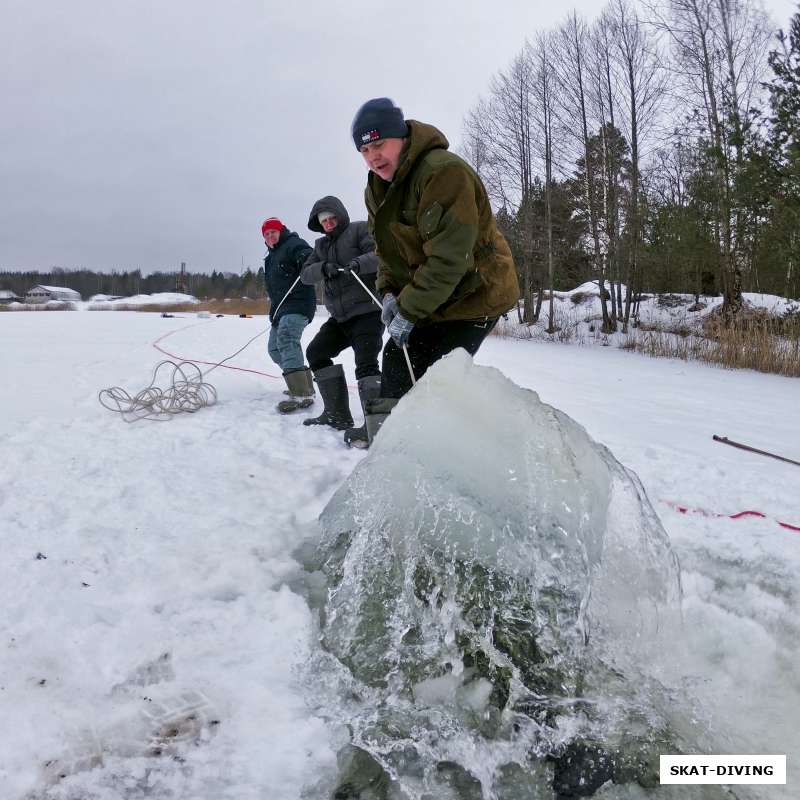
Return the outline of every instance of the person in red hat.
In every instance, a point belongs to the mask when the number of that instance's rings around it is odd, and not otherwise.
[[[316,310],[316,298],[313,286],[307,286],[300,281],[300,272],[307,257],[312,251],[311,246],[296,233],[289,230],[278,217],[270,217],[262,223],[262,232],[268,251],[264,261],[264,273],[267,293],[270,301],[269,319],[271,323],[268,340],[268,352],[273,361],[280,366],[287,388],[289,399],[281,401],[276,408],[282,413],[288,413],[310,406],[314,397],[314,390],[311,371],[305,364],[300,340],[304,329],[312,320]]]

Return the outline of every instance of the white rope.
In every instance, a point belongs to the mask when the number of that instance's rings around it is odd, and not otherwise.
[[[270,329],[267,327],[260,331],[238,350],[218,363],[212,365],[203,375],[203,377],[226,362],[238,355],[257,339],[267,332]],[[191,364],[195,362],[187,362]]]
[[[209,373],[242,352],[269,329],[265,328],[255,335],[238,350],[221,361],[212,365],[203,373],[194,361],[188,360],[177,362],[166,360],[159,362],[155,369],[149,386],[132,397],[123,387],[111,387],[100,391],[98,397],[100,403],[107,409],[122,414],[125,422],[134,422],[140,419],[163,421],[170,419],[172,415],[182,412],[194,413],[202,408],[215,404],[217,400],[217,389],[204,379]],[[156,386],[158,373],[164,367],[172,367],[172,372],[166,390]]]
[[[175,362],[166,360],[161,362],[155,367],[150,384],[136,395],[132,396],[120,386],[101,390],[98,395],[99,402],[107,409],[121,414],[124,422],[133,422],[143,419],[162,421],[169,420],[174,415],[182,412],[193,413],[201,409],[215,404],[217,400],[217,391],[212,384],[204,382],[201,370],[192,361]],[[166,389],[158,386],[160,372],[171,370],[166,382]]]
[[[355,277],[367,293],[382,311],[382,304],[375,294],[371,292],[364,282],[361,279],[356,272],[350,271],[350,274]],[[402,348],[409,373],[411,378],[412,386],[416,386],[416,381],[412,365],[408,351],[407,346],[403,343]],[[346,270],[340,269],[341,273]]]
[[[132,397],[123,387],[110,387],[99,392],[98,399],[105,409],[122,414],[124,422],[135,422],[142,419],[158,421],[167,421],[174,415],[182,412],[193,413],[216,403],[218,395],[215,386],[203,380],[205,376],[240,353],[269,329],[265,328],[259,332],[237,351],[209,368],[205,373],[191,359],[177,362],[166,360],[159,362],[155,368],[150,385]],[[173,368],[166,382],[166,389],[158,386],[158,377],[162,368]],[[275,314],[299,281],[299,275],[275,309]]]

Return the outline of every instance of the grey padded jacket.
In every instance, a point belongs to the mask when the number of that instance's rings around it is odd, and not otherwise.
[[[322,269],[325,262],[333,262],[343,267],[355,259],[359,263],[358,276],[374,295],[378,260],[373,239],[369,232],[367,221],[350,222],[349,216],[342,202],[334,196],[326,196],[317,201],[312,208],[308,223],[309,229],[316,232],[324,232],[317,215],[327,210],[338,218],[337,228],[314,241],[314,250],[306,259],[301,274],[301,282],[309,285],[324,281],[324,302],[331,316],[338,322],[344,322],[354,317],[381,311],[356,278],[348,273],[338,273],[332,278],[325,277]]]

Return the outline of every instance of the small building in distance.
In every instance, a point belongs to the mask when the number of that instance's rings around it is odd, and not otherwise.
[[[58,287],[41,285],[37,285],[27,292],[25,298],[25,303],[46,303],[50,301],[73,302],[78,302],[82,300],[81,296],[77,291],[64,287]]]
[[[0,290],[0,305],[5,305],[16,302],[21,302],[22,298],[16,295],[13,291],[7,290]]]

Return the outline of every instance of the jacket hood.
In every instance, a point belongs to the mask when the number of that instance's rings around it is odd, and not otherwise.
[[[334,196],[326,196],[316,201],[311,210],[308,222],[308,227],[311,231],[326,234],[318,219],[318,214],[326,211],[334,214],[338,220],[338,224],[332,233],[336,236],[350,224],[350,219],[348,213],[341,200]]]
[[[444,134],[434,126],[413,120],[406,120],[409,128],[409,136],[397,170],[393,177],[392,182],[402,179],[413,167],[417,160],[428,151],[435,149],[449,149],[449,143]]]

